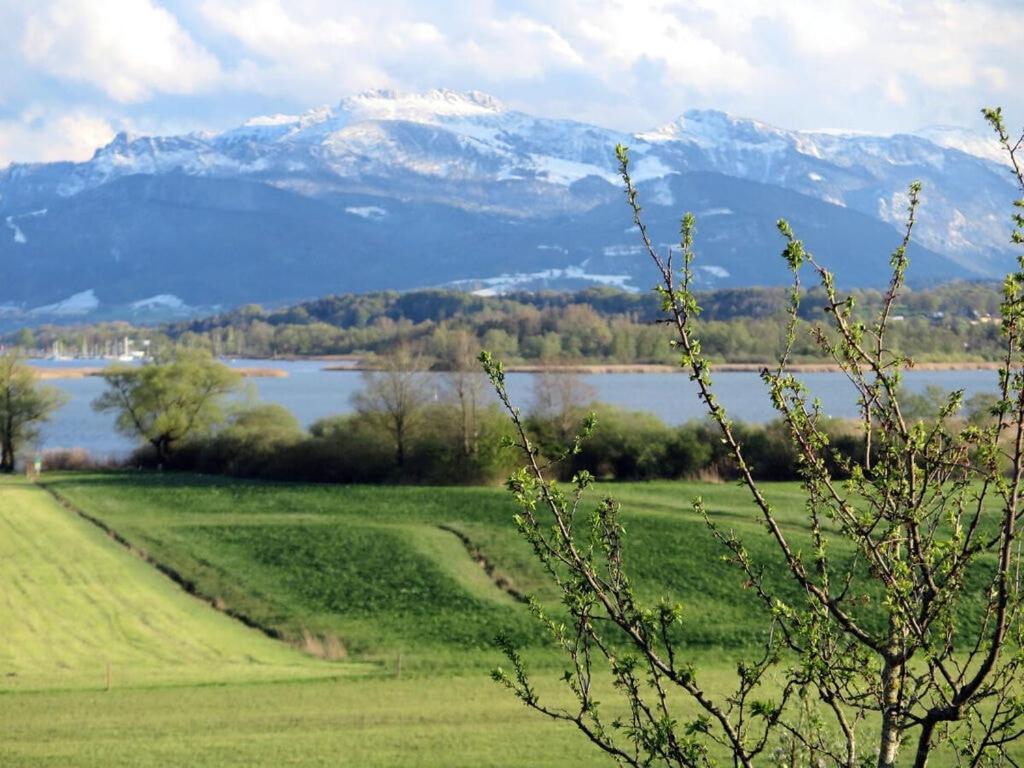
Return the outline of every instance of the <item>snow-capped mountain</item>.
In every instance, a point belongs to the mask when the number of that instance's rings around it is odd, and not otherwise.
[[[905,211],[907,186],[916,178],[925,183],[911,276],[922,282],[966,276],[997,277],[1011,264],[1007,210],[1015,192],[1002,161],[983,137],[960,130],[929,128],[916,135],[880,136],[787,130],[713,111],[690,111],[659,129],[628,134],[570,120],[539,118],[507,108],[488,95],[439,90],[421,94],[370,91],[303,114],[258,117],[223,133],[160,137],[118,136],[86,162],[12,165],[0,172],[0,257],[5,265],[0,304],[35,308],[66,307],[67,299],[90,296],[87,309],[151,307],[150,296],[172,296],[176,309],[251,301],[274,303],[339,291],[449,284],[480,290],[601,283],[644,289],[652,280],[622,201],[612,147],[627,143],[649,216],[667,245],[675,236],[677,216],[689,208],[699,216],[701,275],[707,287],[784,281],[773,222],[784,214],[848,285],[880,284]]]
[[[924,138],[939,146],[950,149],[956,149],[966,153],[990,160],[998,164],[1006,163],[1006,152],[993,133],[982,134],[961,127],[944,125],[932,125],[915,130],[914,135]]]

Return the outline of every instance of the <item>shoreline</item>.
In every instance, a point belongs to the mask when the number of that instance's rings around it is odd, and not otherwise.
[[[632,374],[688,374],[687,370],[675,365],[648,363],[622,364],[565,364],[543,365],[532,363],[512,363],[504,366],[508,373],[599,375]],[[911,372],[997,371],[1002,363],[994,361],[951,361],[947,362],[920,362],[904,369]],[[52,368],[28,365],[38,380],[68,380],[102,376],[106,368],[98,366]],[[760,373],[764,367],[774,367],[770,363],[711,362],[712,373]],[[231,368],[245,378],[288,378],[289,372],[283,368],[248,366]],[[834,363],[816,362],[790,363],[786,369],[794,373],[838,373],[842,370]],[[323,365],[320,370],[324,372],[358,372],[380,370],[375,365],[367,364],[356,358],[344,358],[344,364]],[[320,357],[294,357],[287,362],[297,362],[305,360],[330,363],[339,360]]]
[[[52,368],[29,365],[28,367],[37,379],[43,381],[81,379],[89,377],[101,377],[107,368],[94,366]],[[245,378],[287,378],[289,374],[286,370],[278,368],[245,367],[231,369]]]
[[[523,363],[505,365],[506,372],[539,374],[543,373],[592,375],[689,373],[681,367],[667,364],[583,364],[545,365]],[[996,371],[1003,363],[992,361],[954,361],[950,362],[922,362],[906,367],[907,371]],[[773,368],[771,363],[719,363],[711,362],[712,373],[759,373],[766,367]],[[796,373],[838,373],[842,370],[835,363],[790,363],[786,370]],[[321,370],[329,372],[373,371],[379,369],[371,365],[356,364],[347,366],[325,366]]]

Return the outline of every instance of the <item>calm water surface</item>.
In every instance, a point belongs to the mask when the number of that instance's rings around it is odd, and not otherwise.
[[[282,405],[292,411],[306,427],[321,417],[350,412],[352,395],[361,387],[361,374],[355,371],[324,371],[325,361],[262,361],[240,360],[228,363],[237,367],[274,367],[287,371],[287,378],[247,378],[245,397]],[[42,430],[40,448],[82,447],[99,456],[125,454],[134,444],[116,432],[112,414],[96,414],[89,405],[104,389],[104,381],[98,377],[48,381],[69,395],[68,402]],[[677,424],[706,415],[697,399],[695,386],[684,374],[650,373],[646,374],[596,374],[580,377],[595,390],[598,400],[626,408],[652,412],[668,423]],[[715,382],[719,398],[733,419],[754,422],[765,422],[775,416],[757,373],[717,373]],[[964,388],[967,397],[980,392],[993,392],[997,386],[995,371],[920,371],[905,374],[907,388],[918,393],[933,384],[948,390]],[[825,413],[838,417],[856,417],[855,399],[852,387],[840,373],[808,373],[801,377],[823,404]],[[527,409],[532,398],[533,374],[511,373],[507,380],[513,399]],[[77,367],[102,364],[102,361],[34,361],[37,365]],[[442,374],[427,374],[440,391]]]

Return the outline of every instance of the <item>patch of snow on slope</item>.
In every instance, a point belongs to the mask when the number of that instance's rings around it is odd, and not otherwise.
[[[958,150],[965,153],[1004,165],[1007,161],[1006,153],[994,135],[983,134],[968,129],[952,126],[930,126],[914,131],[914,135],[922,137],[944,148]]]
[[[243,124],[247,127],[265,127],[285,125],[290,125],[299,122],[299,116],[295,115],[275,114],[276,115],[261,116],[255,117],[248,120]]]
[[[712,277],[722,279],[727,278],[731,275],[725,268],[715,265],[699,265],[698,269],[702,270]]]
[[[665,179],[659,179],[652,187],[649,194],[649,199],[655,204],[667,207],[675,205],[675,199],[670,186]]]
[[[71,316],[86,315],[96,310],[100,303],[93,289],[88,290],[77,293],[60,302],[35,308],[29,312],[34,315],[48,315]]]
[[[172,294],[160,294],[134,302],[130,305],[133,310],[156,310],[160,309],[179,310],[186,310],[190,307],[180,298]]]
[[[611,246],[606,246],[602,249],[603,255],[611,257],[634,256],[645,253],[643,245],[613,245]]]
[[[909,204],[909,197],[905,192],[897,191],[891,195],[889,199],[882,197],[878,198],[877,216],[884,221],[891,223],[901,223],[905,217]]]
[[[532,155],[531,159],[538,173],[545,175],[548,181],[560,184],[567,185],[589,176],[597,176],[611,183],[617,183],[618,179],[617,175],[613,172],[594,165],[550,156]]]
[[[23,214],[7,216],[5,222],[7,227],[13,231],[13,241],[18,244],[24,244],[28,242],[23,230],[17,225],[17,220],[28,218],[34,218],[42,216],[47,213],[47,209],[45,208]]]
[[[632,167],[631,174],[634,182],[638,183],[646,180],[662,178],[674,172],[672,169],[667,166],[656,156],[645,156],[634,163],[631,163]]]
[[[13,241],[18,244],[23,244],[27,243],[27,239],[20,227],[16,224],[13,216],[8,216],[6,219],[6,226],[13,231]]]
[[[969,247],[971,244],[964,234],[964,229],[968,222],[967,217],[958,209],[954,209],[951,218],[948,223],[947,230],[947,235],[948,241],[954,245],[962,248]]]
[[[387,214],[386,209],[376,206],[351,206],[345,208],[345,212],[352,215],[358,216],[365,219],[376,221],[383,219]]]
[[[505,273],[496,277],[463,279],[451,282],[449,286],[459,288],[482,286],[471,290],[472,294],[482,296],[498,296],[517,288],[521,288],[535,282],[557,280],[578,280],[606,285],[629,291],[636,291],[629,283],[630,275],[612,275],[587,273],[582,265],[567,267],[563,269],[554,268],[531,273]]]

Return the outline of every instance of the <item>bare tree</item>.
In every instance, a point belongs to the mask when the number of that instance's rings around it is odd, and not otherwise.
[[[570,440],[576,427],[581,409],[592,403],[596,395],[595,389],[583,380],[579,374],[569,371],[560,371],[549,367],[534,375],[532,412],[534,416],[553,422],[558,432],[559,439],[563,444]]]
[[[352,400],[357,412],[380,423],[393,438],[395,449],[395,460],[398,467],[404,467],[411,435],[417,427],[425,404],[428,400],[428,393],[421,371],[421,362],[404,347],[400,347],[394,351],[382,357],[379,369],[363,371],[364,386],[362,390],[354,394]]]
[[[681,611],[668,603],[645,604],[637,597],[629,577],[617,502],[607,497],[584,519],[579,509],[592,477],[581,472],[568,492],[548,480],[536,448],[506,392],[503,367],[484,352],[481,359],[513,421],[527,465],[508,482],[521,508],[516,523],[563,594],[569,617],[565,622],[534,606],[571,661],[565,679],[576,701],[569,709],[541,701],[514,646],[504,643],[512,668],[494,674],[526,704],[552,718],[573,723],[603,751],[625,765],[711,766],[715,749],[727,750],[735,766],[750,766],[783,753],[790,764],[893,767],[906,744],[916,767],[923,768],[940,742],[960,765],[1017,764],[1006,748],[1024,734],[1022,680],[1024,657],[1019,527],[1024,493],[1024,267],[1006,278],[1001,314],[1005,349],[991,425],[964,424],[948,418],[960,408],[963,391],[948,394],[935,421],[910,420],[901,405],[901,375],[913,362],[888,348],[885,337],[892,309],[902,290],[921,186],[910,186],[905,235],[891,257],[891,281],[877,316],[864,319],[836,289],[832,274],[809,253],[784,220],[777,223],[792,276],[787,342],[776,364],[760,373],[799,457],[807,518],[795,529],[784,524],[771,500],[772,490],[755,481],[729,416],[716,398],[710,364],[700,349],[697,300],[692,289],[694,216],[682,217],[680,252],[662,257],[651,244],[629,169],[628,150],[616,149],[628,199],[642,242],[659,273],[662,307],[680,357],[733,459],[792,588],[782,591],[744,544],[698,497],[692,504],[764,608],[766,626],[764,652],[738,665],[734,689],[725,694],[711,693],[673,632]],[[808,266],[824,289],[826,321],[810,330],[820,347],[858,391],[866,459],[856,464],[833,449],[818,405],[788,367],[789,353],[799,332],[800,274]],[[622,695],[625,716],[608,722],[595,697],[595,679],[603,669]],[[998,110],[985,110],[1010,160],[1024,198],[1020,154],[1024,138],[1012,143]],[[1014,243],[1024,243],[1024,204],[1016,201]],[[569,452],[576,450],[596,425],[590,417]],[[826,467],[831,459],[849,480],[836,481]],[[697,719],[682,717],[682,698],[699,712]]]
[[[477,363],[479,344],[472,333],[462,328],[445,332],[437,342],[439,356],[445,369],[445,380],[447,393],[458,409],[460,420],[461,446],[464,459],[477,455],[480,432],[480,412],[486,396],[487,382]]]

